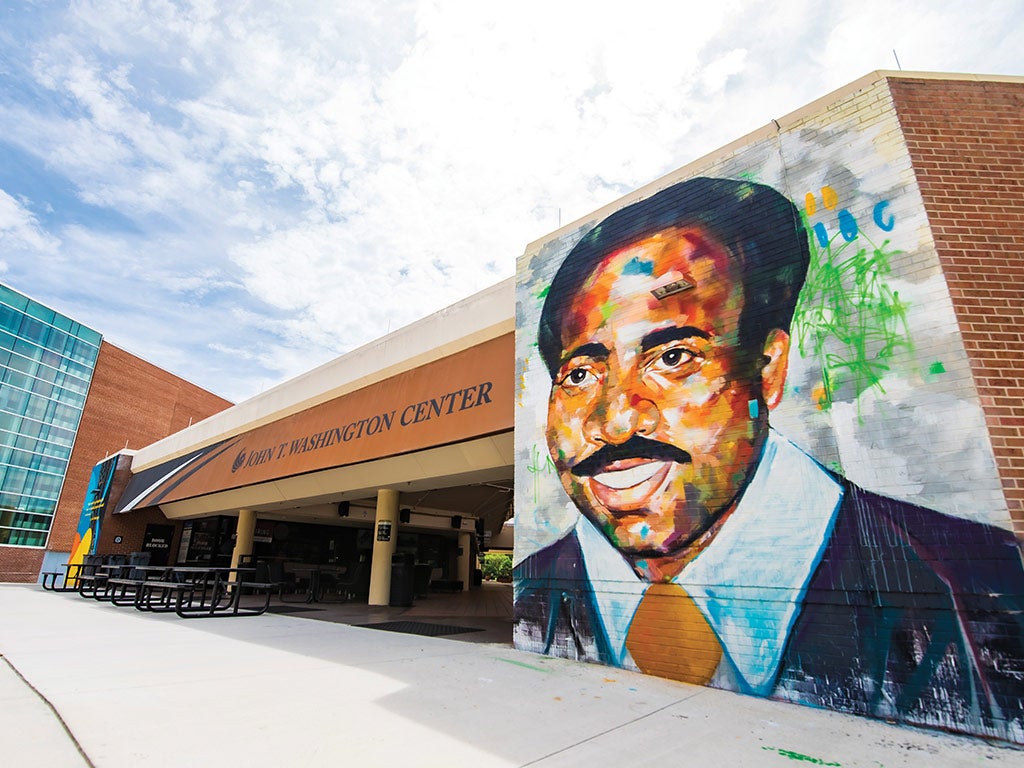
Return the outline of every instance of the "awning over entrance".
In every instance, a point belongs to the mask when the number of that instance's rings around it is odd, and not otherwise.
[[[513,461],[511,433],[513,421],[514,359],[513,335],[509,333],[315,406],[175,458],[132,476],[115,512],[159,505],[170,516],[194,516],[244,508],[279,508],[364,497],[380,487],[399,487],[406,491],[506,479]]]

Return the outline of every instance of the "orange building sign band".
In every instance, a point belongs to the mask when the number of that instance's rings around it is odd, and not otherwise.
[[[255,429],[135,475],[122,498],[121,511],[175,501],[287,477],[382,458],[471,439],[513,429],[514,341],[511,333]]]

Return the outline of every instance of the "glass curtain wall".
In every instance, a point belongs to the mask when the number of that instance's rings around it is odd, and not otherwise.
[[[0,284],[0,545],[45,546],[98,355],[101,338],[100,334]]]

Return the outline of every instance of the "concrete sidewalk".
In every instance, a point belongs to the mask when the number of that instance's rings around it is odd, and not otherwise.
[[[305,766],[626,766],[675,764],[785,767],[800,764],[836,766],[1022,766],[1024,751],[1000,744],[914,729],[666,681],[627,672],[522,653],[500,644],[469,643],[379,631],[286,615],[185,621],[172,615],[149,615],[23,584],[0,587],[0,703],[0,763],[14,767],[97,766],[102,768],[213,765],[220,767]]]

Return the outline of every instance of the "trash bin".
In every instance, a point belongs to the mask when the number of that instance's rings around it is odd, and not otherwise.
[[[407,607],[412,605],[414,594],[414,567],[415,557],[413,553],[396,553],[392,556],[391,569],[391,581],[389,597],[389,605],[395,607]]]
[[[428,597],[430,578],[434,566],[430,563],[416,563],[414,566],[414,593],[415,597]]]

